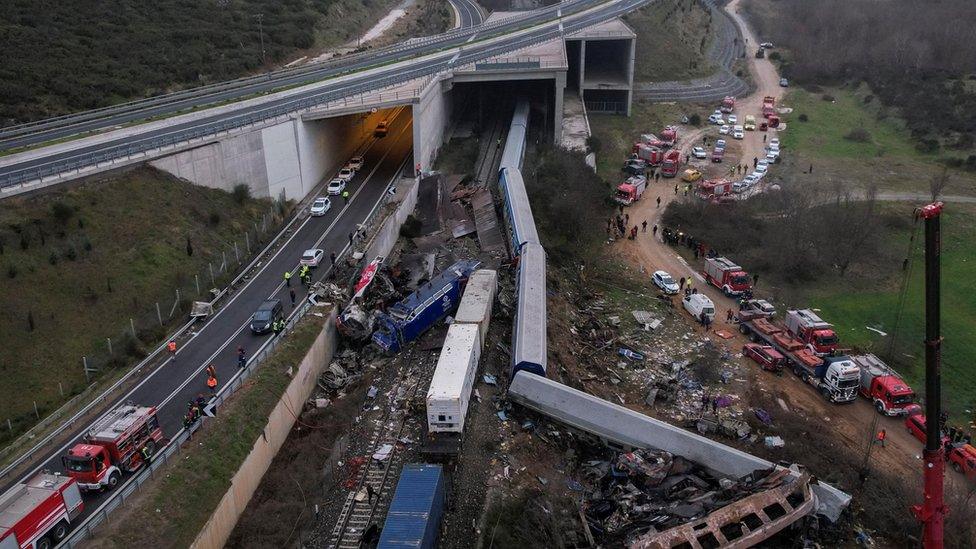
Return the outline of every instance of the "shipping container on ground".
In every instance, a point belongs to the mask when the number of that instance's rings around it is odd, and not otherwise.
[[[446,484],[442,467],[434,464],[408,464],[403,467],[383,528],[378,545],[378,549],[410,548],[415,549],[435,549],[445,504]]]

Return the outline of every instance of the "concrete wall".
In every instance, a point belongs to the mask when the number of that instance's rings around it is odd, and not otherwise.
[[[399,231],[406,219],[413,211],[417,205],[419,185],[419,179],[413,179],[412,185],[406,190],[401,190],[404,194],[396,210],[384,220],[381,227],[374,236],[369,245],[365,254],[365,258],[370,259],[380,256],[388,256],[399,237]]]
[[[306,355],[297,367],[292,380],[278,404],[271,413],[263,437],[259,437],[248,456],[231,481],[231,486],[206,524],[190,547],[202,549],[221,549],[225,544],[275,456],[286,439],[296,419],[292,411],[300,410],[315,386],[318,376],[331,361],[336,346],[335,315],[334,310]]]
[[[440,79],[434,79],[421,93],[419,99],[413,106],[413,132],[414,154],[414,169],[419,163],[421,171],[429,171],[444,140],[445,132],[449,125],[452,107],[451,102],[451,92],[445,88]]]
[[[248,184],[254,196],[301,200],[325,178],[331,176],[353,155],[367,133],[363,130],[374,126],[380,114],[372,114],[367,121],[361,115],[354,115],[305,121],[299,117],[149,162],[152,166],[199,185],[228,190],[241,183]]]

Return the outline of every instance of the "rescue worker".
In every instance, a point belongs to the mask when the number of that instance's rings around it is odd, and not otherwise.
[[[212,375],[207,378],[207,385],[212,395],[216,395],[217,385],[217,378]]]
[[[144,462],[148,465],[152,456],[151,452],[149,450],[148,446],[143,446],[140,450],[140,454]]]
[[[886,431],[885,429],[881,429],[877,434],[874,442],[880,444],[884,449],[885,445],[886,435]]]
[[[342,196],[344,200],[344,205],[347,204],[348,204],[350,195],[348,191],[344,191],[342,194]]]
[[[647,222],[645,219],[642,223],[642,232],[646,234]]]
[[[657,204],[657,208],[659,208],[661,203],[661,198],[659,195],[656,200]]]
[[[175,341],[176,340],[170,340],[167,345],[167,350],[170,354],[173,359],[175,360],[175,356],[177,349],[177,345]]]
[[[206,405],[207,399],[203,395],[198,393],[196,398],[195,405],[201,414]]]
[[[214,377],[216,376],[216,372],[215,367],[213,363],[212,363],[207,366],[206,371],[208,377]]]
[[[292,272],[287,270],[284,274],[284,279],[286,283],[286,286],[290,287],[290,281],[292,276]]]
[[[289,292],[292,307],[294,307],[296,303],[296,294],[294,290],[295,289],[290,289]]]
[[[731,323],[733,322],[734,314],[732,309],[728,309],[727,311],[726,320],[727,318],[727,323]]]
[[[246,358],[243,348],[239,348],[239,352],[237,361],[238,363],[238,368],[244,369],[243,368],[245,367],[247,359]]]
[[[335,252],[331,252],[330,254],[331,264],[334,265],[335,265],[337,257]]]

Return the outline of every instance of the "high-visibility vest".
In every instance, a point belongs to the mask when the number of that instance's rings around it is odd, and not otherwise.
[[[170,341],[167,346],[169,352],[175,352],[177,348],[175,341]]]
[[[215,388],[217,385],[217,381],[216,377],[212,376],[210,376],[207,381],[207,386],[210,388]]]
[[[284,279],[287,280],[291,278],[292,276],[292,275],[291,271],[286,271],[284,274]]]

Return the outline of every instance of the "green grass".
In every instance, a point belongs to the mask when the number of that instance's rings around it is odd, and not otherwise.
[[[881,289],[873,290],[846,291],[843,284],[813,293],[811,302],[821,309],[824,318],[835,324],[844,346],[850,345],[886,356],[889,345],[888,339],[866,328],[872,326],[895,337],[894,356],[896,367],[919,393],[924,392],[924,290],[924,229],[919,227],[919,236],[901,322],[896,333],[895,328],[899,299],[899,289],[896,281]],[[976,378],[972,366],[976,359],[976,294],[972,291],[976,273],[976,247],[971,246],[976,236],[976,208],[949,205],[943,217],[942,286],[943,382],[944,401],[955,418],[959,418],[976,403]],[[907,250],[909,234],[904,231],[890,243],[899,249]]]
[[[782,139],[784,147],[804,151],[817,151],[817,156],[825,159],[846,158],[860,159],[883,156],[910,158],[926,157],[914,149],[908,132],[897,119],[879,120],[876,109],[871,108],[876,99],[866,105],[863,98],[869,94],[862,90],[857,92],[845,89],[829,89],[816,94],[800,89],[793,89],[781,103],[794,109],[787,117],[789,130],[784,132]],[[868,142],[856,142],[845,138],[853,129],[863,128],[871,135]],[[806,122],[799,121],[799,114],[805,114],[810,119]],[[833,97],[834,101],[823,100],[824,94]]]
[[[138,547],[152,546],[167,547],[189,547],[215,509],[230,486],[230,481],[252,449],[268,422],[268,417],[292,379],[283,373],[301,361],[322,329],[327,317],[309,316],[249,379],[246,385],[222,407],[217,417],[207,422],[173,466],[167,468],[162,480],[151,484],[145,497],[141,497],[93,541],[93,546]],[[138,523],[138,529],[124,526]]]
[[[712,40],[710,13],[694,0],[666,0],[625,15],[624,20],[637,34],[635,57],[635,81],[684,80],[711,75],[715,69],[705,56]]]
[[[200,274],[202,293],[210,288],[208,262],[219,266],[222,250],[233,255],[234,240],[244,247],[244,234],[272,208],[266,200],[248,199],[240,206],[229,193],[185,183],[153,169],[137,169],[107,181],[87,183],[27,198],[7,198],[0,206],[0,322],[4,348],[0,359],[0,423],[12,419],[15,433],[3,429],[2,438],[8,438],[34,423],[33,400],[43,415],[86,387],[82,356],[105,371],[136,360],[164,334],[156,319],[155,303],[159,301],[165,320],[175,300],[175,288],[181,288],[183,300],[196,298],[194,274]],[[133,317],[141,340],[120,338]],[[172,324],[185,322],[186,309],[176,312]],[[109,361],[106,338],[112,338],[114,355]],[[193,255],[187,256],[187,236],[192,239]]]

